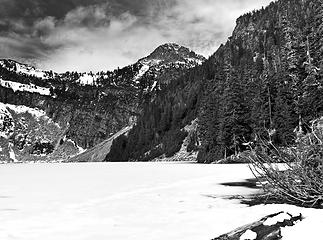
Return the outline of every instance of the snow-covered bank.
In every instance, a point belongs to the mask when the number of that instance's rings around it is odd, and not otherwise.
[[[50,90],[49,88],[45,88],[31,84],[23,84],[18,82],[8,81],[2,80],[0,77],[0,86],[12,89],[14,92],[19,91],[24,92],[37,93],[41,95],[45,95],[50,96]]]
[[[252,222],[266,215],[281,211],[289,211],[297,214],[301,212],[306,219],[292,228],[284,231],[285,240],[312,239],[318,238],[305,238],[302,231],[313,223],[322,224],[322,210],[305,209],[283,205],[274,205],[249,207],[240,204],[238,200],[228,200],[229,196],[253,194],[259,190],[240,187],[232,187],[220,185],[220,183],[240,181],[253,177],[247,165],[212,165],[157,163],[99,163],[91,164],[84,164],[64,164],[0,165],[0,239],[7,240],[11,239],[30,240],[88,240],[92,239],[99,240],[107,239],[120,240],[134,239],[143,240],[149,239],[160,240],[169,239],[208,240],[230,231],[245,224]],[[314,226],[312,231],[313,237],[317,235],[320,228]]]

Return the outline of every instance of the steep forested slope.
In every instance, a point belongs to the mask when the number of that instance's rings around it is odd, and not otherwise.
[[[211,162],[243,151],[250,142],[256,142],[259,137],[267,139],[279,145],[286,145],[293,144],[297,134],[301,134],[309,129],[311,120],[323,115],[323,78],[323,5],[321,0],[279,0],[258,11],[246,14],[237,20],[237,25],[232,35],[224,45],[201,66],[192,69],[189,73],[173,82],[166,88],[160,92],[154,101],[145,105],[145,109],[135,126],[128,136],[122,136],[115,141],[106,161],[133,160],[151,160],[159,156],[167,156],[172,155],[181,148],[181,144],[187,133],[181,129],[197,117],[199,123],[198,136],[191,139],[188,151],[199,150],[199,162]]]

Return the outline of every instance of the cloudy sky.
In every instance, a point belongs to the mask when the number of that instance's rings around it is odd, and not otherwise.
[[[52,69],[59,72],[63,72],[68,70],[89,71],[110,70],[133,63],[153,51],[158,45],[168,42],[174,42],[184,45],[205,56],[212,54],[222,42],[224,42],[231,33],[235,25],[235,19],[244,13],[269,4],[270,0],[0,0],[0,58],[11,58],[21,61],[35,64],[45,69]]]

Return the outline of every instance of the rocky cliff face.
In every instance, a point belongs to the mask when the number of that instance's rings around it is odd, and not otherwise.
[[[63,74],[58,74],[51,71],[42,71],[33,67],[10,60],[0,60],[0,94],[1,110],[0,114],[1,124],[1,154],[3,161],[28,161],[32,159],[49,161],[56,160],[64,161],[71,157],[104,141],[123,128],[134,123],[144,104],[152,101],[158,92],[166,86],[174,79],[182,75],[189,69],[201,63],[205,59],[183,47],[173,44],[166,44],[158,48],[149,56],[140,60],[135,64],[113,71],[94,73],[87,73],[67,72]],[[37,116],[30,112],[38,112]]]
[[[0,102],[0,132],[1,136],[0,141],[1,148],[0,155],[1,162],[40,161],[59,161],[83,151],[73,140],[66,138],[66,127],[54,122],[45,112],[41,110],[20,105],[4,104]]]

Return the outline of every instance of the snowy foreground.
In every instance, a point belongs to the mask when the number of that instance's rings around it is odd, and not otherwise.
[[[236,200],[229,200],[230,196],[254,194],[258,190],[239,187],[231,187],[220,185],[220,183],[241,181],[253,177],[246,165],[208,165],[165,163],[108,163],[106,164],[61,164],[0,165],[0,239],[33,240],[144,240],[209,240],[243,225],[257,220],[269,214],[281,211],[288,211],[294,214],[301,213],[307,218],[293,227],[284,229],[282,233],[284,240],[313,239],[321,239],[320,228],[323,223],[323,210],[304,209],[285,205],[274,205],[250,207],[241,204]]]

